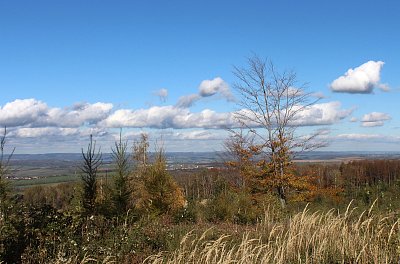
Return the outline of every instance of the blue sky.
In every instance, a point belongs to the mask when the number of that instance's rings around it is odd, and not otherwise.
[[[299,81],[309,83],[309,90],[325,95],[318,104],[326,104],[324,110],[333,117],[321,125],[309,127],[305,124],[302,131],[321,129],[328,131],[325,136],[332,143],[324,150],[400,150],[400,118],[397,105],[400,98],[400,31],[400,4],[395,1],[173,1],[0,1],[0,125],[8,125],[10,144],[16,145],[18,153],[62,152],[78,152],[87,141],[87,135],[93,133],[106,148],[111,144],[119,127],[124,127],[126,137],[133,139],[140,131],[146,131],[154,138],[162,136],[168,151],[206,151],[219,150],[227,132],[211,125],[236,109],[235,103],[226,96],[228,89],[235,96],[232,85],[235,81],[232,65],[245,66],[246,58],[254,53],[272,60],[280,70],[291,69],[297,73]],[[198,95],[202,85],[215,85],[219,90],[215,95],[198,98],[192,106],[178,110],[173,108],[182,96]],[[333,88],[333,83],[349,70],[358,68],[361,75],[349,76]],[[190,115],[192,119],[184,124],[170,120],[176,116],[186,118]],[[361,86],[354,85],[354,77],[369,89],[366,93]],[[158,111],[166,115],[158,118],[149,115]],[[169,95],[164,98],[157,96],[161,89]],[[358,78],[366,72],[370,73],[365,81]]]

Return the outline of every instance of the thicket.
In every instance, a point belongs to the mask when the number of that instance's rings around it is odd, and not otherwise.
[[[9,171],[7,167],[8,162],[3,162],[3,155],[0,164],[0,195],[0,262],[9,263],[78,263],[84,261],[104,260],[122,262],[126,259],[130,263],[135,260],[139,261],[155,250],[163,248],[170,243],[168,235],[169,229],[162,220],[170,221],[171,217],[177,215],[186,203],[182,190],[166,170],[163,150],[159,150],[153,159],[149,159],[148,140],[144,134],[139,142],[135,142],[132,156],[128,152],[128,144],[120,138],[112,150],[114,160],[115,172],[111,181],[104,182],[98,179],[98,172],[102,165],[101,149],[96,147],[96,143],[91,136],[86,152],[82,148],[81,183],[60,184],[55,186],[36,186],[25,190],[23,194],[13,193],[8,187],[5,177]],[[3,154],[5,139],[5,134],[1,149]]]

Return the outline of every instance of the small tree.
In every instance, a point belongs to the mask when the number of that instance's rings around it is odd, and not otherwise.
[[[148,136],[146,133],[142,133],[139,141],[134,142],[133,149],[133,158],[135,163],[138,168],[140,167],[144,167],[148,164],[148,160],[149,142]]]
[[[283,207],[285,207],[287,200],[288,190],[298,190],[309,187],[307,181],[304,177],[296,177],[293,172],[292,161],[295,150],[303,151],[317,148],[321,145],[313,141],[316,135],[308,136],[299,136],[295,134],[296,129],[298,125],[297,120],[302,112],[317,101],[311,101],[311,94],[305,91],[305,85],[297,86],[296,74],[292,72],[286,72],[280,73],[275,69],[274,65],[255,56],[248,59],[248,68],[239,68],[235,67],[234,72],[238,80],[235,87],[241,97],[239,103],[243,110],[237,112],[236,118],[243,126],[247,127],[256,138],[257,143],[262,146],[262,152],[265,155],[261,164],[262,169],[260,177],[262,186],[275,189]]]
[[[94,211],[97,191],[97,174],[98,170],[102,163],[102,155],[100,149],[96,152],[96,143],[93,139],[92,135],[90,135],[90,140],[86,151],[85,153],[82,147],[82,151],[83,163],[80,169],[83,173],[82,177],[83,185],[83,206],[89,213]]]
[[[116,172],[114,176],[114,188],[112,194],[112,199],[117,213],[122,213],[126,211],[128,207],[130,197],[129,176],[130,172],[129,165],[129,158],[127,150],[128,142],[126,141],[122,141],[122,136],[120,131],[119,141],[115,143],[114,148],[112,148],[112,156],[115,164],[115,168]]]
[[[155,161],[144,171],[145,186],[149,194],[152,209],[159,213],[167,213],[175,211],[178,209],[183,207],[185,203],[185,200],[182,189],[180,188],[173,178],[166,170],[166,164],[164,154],[162,150],[158,151]]]
[[[142,212],[151,213],[168,213],[184,206],[185,200],[183,192],[170,174],[166,170],[166,164],[163,150],[161,149],[156,152],[156,156],[153,162],[149,162],[148,159],[149,154],[148,151],[149,144],[147,135],[142,134],[140,141],[135,143],[133,156],[136,163],[136,167],[134,171],[133,184],[134,189],[132,193],[135,204],[135,208]]]

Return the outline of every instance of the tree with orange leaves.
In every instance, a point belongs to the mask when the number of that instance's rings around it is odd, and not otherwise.
[[[255,179],[258,174],[258,169],[254,166],[257,157],[260,153],[261,147],[255,145],[254,140],[254,136],[248,133],[245,134],[244,130],[241,128],[239,132],[231,130],[231,135],[224,143],[225,150],[228,155],[228,160],[226,163],[228,166],[238,173],[238,186],[243,190],[248,190],[251,186]]]
[[[299,136],[294,133],[299,124],[298,119],[302,112],[308,109],[315,101],[310,101],[312,95],[306,91],[304,85],[298,86],[295,73],[289,72],[279,73],[272,63],[268,63],[256,56],[248,59],[248,68],[235,68],[234,73],[239,81],[234,85],[241,97],[238,104],[243,110],[237,111],[236,117],[240,124],[249,130],[256,144],[252,144],[262,156],[258,166],[260,188],[275,189],[283,207],[285,207],[288,199],[288,191],[295,193],[305,189],[313,189],[309,180],[295,175],[293,169],[292,162],[295,151],[301,151],[314,149],[323,145],[315,140],[317,133],[307,136]],[[246,146],[242,151],[245,153],[250,150],[250,146]]]

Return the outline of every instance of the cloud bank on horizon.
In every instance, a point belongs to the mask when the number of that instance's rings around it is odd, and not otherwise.
[[[50,107],[44,102],[34,99],[18,99],[0,107],[0,123],[8,127],[23,131],[25,132],[16,134],[23,136],[32,136],[36,135],[41,136],[47,131],[52,135],[57,131],[51,128],[61,128],[64,133],[70,134],[77,129],[83,127],[92,127],[104,129],[125,127],[130,128],[178,129],[191,129],[195,128],[208,129],[214,129],[237,128],[241,126],[235,119],[237,111],[229,112],[218,112],[209,109],[205,109],[199,112],[193,112],[188,108],[184,108],[172,105],[162,106],[155,106],[144,109],[118,109],[114,111],[112,103],[106,103],[98,102],[93,104],[87,103],[80,103],[64,109],[54,107]],[[333,102],[316,104],[305,108],[305,110],[301,112],[293,125],[302,126],[332,125],[350,115],[352,110],[345,110],[341,108],[341,102]],[[238,112],[250,114],[249,110],[243,109]],[[255,128],[258,124],[249,124]],[[39,129],[43,129],[39,135]],[[28,131],[36,131],[29,134]]]
[[[175,105],[155,106],[139,109],[115,109],[113,104],[103,102],[91,103],[77,103],[70,107],[64,108],[50,107],[44,102],[33,98],[27,99],[17,99],[0,107],[0,123],[8,127],[23,128],[17,135],[26,136],[42,135],[46,131],[50,134],[54,134],[56,130],[49,128],[63,128],[62,133],[72,134],[74,128],[87,127],[94,127],[103,129],[124,127],[131,128],[176,129],[216,129],[237,128],[241,126],[235,117],[238,112],[247,114],[251,113],[246,109],[229,112],[219,112],[209,109],[204,109],[199,112],[192,112],[190,108],[196,102],[209,97],[213,97],[231,102],[235,100],[228,84],[220,76],[210,80],[203,80],[198,87],[198,93],[182,96]],[[308,106],[300,112],[296,120],[292,125],[303,126],[331,125],[345,118],[351,114],[352,110],[342,110],[340,101],[326,102]],[[164,99],[168,94],[168,89],[161,89],[154,94]],[[253,127],[257,127],[257,124],[249,124]],[[28,133],[29,129],[35,132]],[[38,128],[43,128],[40,133]]]
[[[75,142],[91,134],[110,140],[115,140],[118,128],[128,128],[124,136],[136,137],[141,133],[136,130],[149,129],[158,130],[165,140],[174,141],[192,141],[223,140],[224,136],[220,131],[226,129],[233,129],[241,127],[236,117],[239,113],[241,116],[252,114],[248,109],[220,112],[206,108],[196,112],[191,109],[196,103],[207,98],[215,100],[223,100],[229,103],[235,103],[235,98],[228,84],[220,76],[213,79],[200,81],[197,93],[181,96],[175,104],[170,104],[137,109],[127,108],[118,109],[112,103],[104,102],[89,103],[81,102],[65,108],[50,107],[47,103],[34,98],[24,99],[17,99],[0,106],[0,125],[9,127],[9,136],[14,139],[28,140],[33,138],[40,139],[46,138],[57,142],[66,141]],[[366,114],[359,118],[352,116],[355,107],[344,109],[341,102],[336,100],[311,105],[306,107],[298,114],[296,119],[291,125],[301,127],[313,127],[318,126],[326,132],[322,136],[330,140],[353,141],[381,140],[382,141],[395,142],[400,138],[384,136],[379,134],[348,133],[329,136],[331,130],[325,126],[332,126],[347,118],[350,123],[360,122],[362,128],[382,127],[393,118],[387,113],[374,111]],[[380,84],[380,75],[384,63],[380,61],[368,61],[360,66],[349,70],[342,76],[333,81],[331,85],[332,92],[337,92],[354,94],[361,93],[372,93],[374,88],[379,88],[385,90],[389,86]],[[165,103],[168,96],[168,90],[164,88],[152,93],[160,98],[161,102]],[[253,128],[258,128],[258,124],[248,124]],[[326,96],[315,96],[326,101]]]

